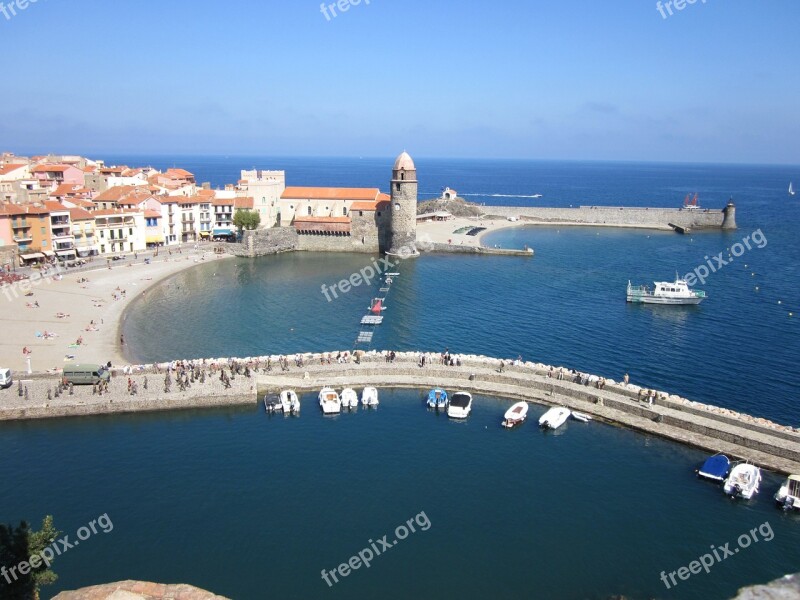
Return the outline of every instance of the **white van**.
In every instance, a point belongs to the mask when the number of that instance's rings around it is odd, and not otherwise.
[[[12,374],[11,369],[7,368],[0,368],[0,389],[9,388],[13,384],[12,378]]]

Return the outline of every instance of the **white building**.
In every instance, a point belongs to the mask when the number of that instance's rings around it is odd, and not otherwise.
[[[285,181],[285,171],[249,170],[242,170],[239,186],[244,195],[253,198],[253,210],[259,213],[261,220],[260,228],[270,228],[277,224],[281,196],[286,188]]]

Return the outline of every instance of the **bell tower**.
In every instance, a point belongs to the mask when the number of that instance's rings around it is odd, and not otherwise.
[[[416,222],[418,187],[416,168],[412,158],[405,151],[397,157],[393,169],[390,194],[391,198],[389,236],[386,252],[394,254],[400,253],[410,255],[416,254]]]

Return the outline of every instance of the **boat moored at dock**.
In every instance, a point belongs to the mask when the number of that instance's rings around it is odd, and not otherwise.
[[[300,407],[300,401],[294,390],[283,390],[280,395],[282,409],[285,414],[295,414],[299,413]]]
[[[448,396],[446,390],[439,388],[435,388],[430,390],[427,397],[427,406],[430,408],[446,408],[448,404]]]
[[[717,454],[707,459],[697,472],[698,477],[708,479],[713,481],[722,482],[726,479],[730,471],[730,461],[728,457],[722,454]]]
[[[551,429],[555,430],[565,423],[570,414],[570,410],[564,407],[553,407],[542,415],[539,420],[539,426],[545,429]]]
[[[449,402],[447,409],[447,414],[449,418],[463,419],[467,418],[471,412],[472,398],[472,394],[465,392],[455,392]]]
[[[775,499],[778,504],[782,506],[785,510],[796,509],[800,510],[800,475],[790,475],[775,494]]]
[[[342,408],[346,408],[351,409],[358,407],[358,394],[354,389],[350,388],[345,388],[341,394],[341,404]]]
[[[676,275],[675,282],[654,282],[654,287],[651,291],[648,286],[635,286],[628,282],[626,298],[628,303],[636,303],[670,305],[698,305],[707,297],[703,290],[691,290],[686,280],[680,278]]]
[[[332,387],[324,387],[319,394],[319,402],[324,414],[335,414],[340,413],[342,404],[338,393]]]
[[[527,416],[528,410],[528,402],[521,401],[516,403],[506,411],[502,425],[507,428],[511,428],[524,422]]]
[[[729,477],[725,480],[724,491],[727,495],[734,497],[739,497],[750,500],[758,491],[761,479],[761,473],[759,468],[747,462],[737,464],[731,471]]]
[[[375,387],[365,387],[362,392],[361,401],[363,406],[367,407],[372,406],[376,406],[379,404],[378,391]]]
[[[270,413],[279,412],[283,411],[283,405],[282,405],[280,396],[276,393],[268,393],[264,396],[264,400],[263,400],[266,412]]]

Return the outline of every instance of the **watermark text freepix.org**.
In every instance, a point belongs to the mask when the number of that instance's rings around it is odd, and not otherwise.
[[[329,22],[340,13],[347,12],[351,6],[357,6],[361,4],[362,0],[336,0],[335,2],[329,3],[323,2],[320,6],[320,11],[326,19]],[[370,5],[370,0],[363,0],[366,5]],[[338,8],[339,13],[337,13]]]
[[[15,566],[0,566],[0,575],[10,584],[18,579],[20,575],[28,575],[32,569],[37,569],[44,564],[49,568],[53,560],[75,547],[82,541],[88,540],[91,536],[101,532],[106,534],[111,532],[114,526],[107,513],[106,513],[91,521],[87,526],[80,527],[76,533],[77,540],[70,541],[70,535],[65,535],[36,554],[29,557],[28,561],[24,561]]]
[[[688,566],[683,566],[668,573],[662,570],[660,577],[666,588],[670,589],[678,584],[676,577],[682,581],[686,581],[694,574],[698,574],[704,570],[708,574],[712,566],[736,555],[742,549],[746,549],[752,544],[760,541],[758,533],[766,543],[774,538],[774,533],[769,521],[764,523],[739,536],[737,540],[738,547],[731,549],[729,543],[719,546],[711,545],[712,553],[703,554],[698,560],[691,561]]]
[[[677,11],[682,11],[689,5],[694,5],[698,0],[667,0],[665,3],[660,0],[656,2],[656,9],[661,15],[663,19],[667,19],[669,16],[673,16],[673,8]],[[704,5],[708,0],[700,0]]]
[[[702,285],[711,273],[715,273],[723,267],[733,262],[735,258],[742,256],[747,251],[752,250],[753,246],[759,249],[763,248],[768,244],[768,240],[761,230],[762,229],[758,229],[730,247],[727,261],[724,257],[725,252],[719,252],[713,259],[706,255],[704,258],[707,264],[702,264],[697,267],[691,272],[686,274],[684,279],[689,286],[694,286],[698,280]]]
[[[40,285],[43,281],[49,284],[54,280],[58,280],[62,277],[63,270],[57,262],[56,264],[45,273],[33,271],[27,279],[22,279],[0,287],[2,294],[10,301],[32,291],[32,287]]]
[[[7,21],[10,20],[20,12],[26,10],[30,5],[35,3],[39,0],[14,0],[8,3],[4,2],[0,2],[0,13],[4,16]]]
[[[387,540],[389,533],[376,541],[369,539],[369,546],[360,551],[334,569],[330,570],[323,569],[321,577],[330,587],[339,582],[338,577],[345,577],[362,566],[370,567],[373,560],[406,538],[412,533],[416,533],[415,523],[421,531],[426,531],[431,527],[431,522],[425,512],[422,511],[399,526],[394,531],[395,539],[391,541]]]

